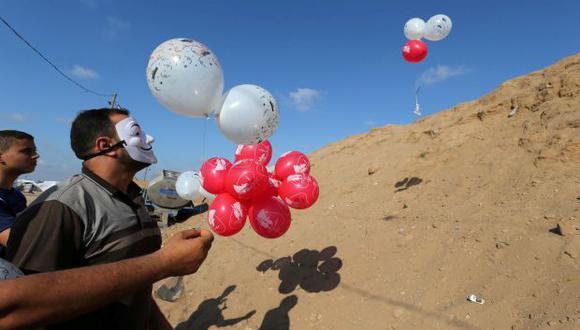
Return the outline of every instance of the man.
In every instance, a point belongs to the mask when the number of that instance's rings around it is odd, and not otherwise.
[[[39,156],[37,152],[33,137],[26,133],[14,130],[1,130],[0,133],[0,258],[3,254],[3,250],[7,243],[10,232],[10,227],[13,225],[16,215],[26,208],[26,199],[21,192],[13,188],[14,181],[22,174],[33,172],[35,168]]]
[[[68,270],[31,275],[8,281],[0,281],[0,329],[6,329],[38,327],[72,318],[110,303],[165,277],[186,275],[196,272],[205,259],[213,241],[213,236],[209,231],[185,230],[174,235],[160,250],[148,255],[117,262]],[[2,275],[2,259],[0,259],[0,275]]]
[[[72,148],[76,156],[84,161],[82,172],[43,193],[16,219],[8,243],[7,258],[26,274],[39,273],[118,261],[151,253],[159,249],[161,242],[160,232],[156,223],[149,216],[140,193],[140,189],[133,181],[134,174],[157,161],[152,149],[153,138],[143,132],[135,119],[129,116],[129,110],[109,108],[82,111],[73,121],[70,135]],[[133,329],[170,328],[169,324],[151,297],[151,286],[147,286],[131,295],[119,300],[96,311],[67,322],[49,327],[49,329]]]

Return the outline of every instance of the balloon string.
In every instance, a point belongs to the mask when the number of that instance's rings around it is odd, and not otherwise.
[[[420,85],[419,85],[416,90],[415,95],[415,107],[414,114],[421,116],[421,108],[418,99],[418,95],[420,91],[422,86]]]
[[[210,116],[208,115],[206,115],[206,120],[205,120],[203,125],[202,142],[202,163],[205,162],[206,158],[206,146],[207,126],[208,124],[206,123],[210,120]],[[207,199],[205,196],[204,196],[201,202],[201,204],[202,204],[206,203]],[[200,168],[198,171],[202,168],[200,166]]]
[[[207,127],[207,123],[211,117],[207,116],[205,121],[204,122],[203,134],[202,141],[202,153],[203,161],[205,161],[206,157],[206,141]]]

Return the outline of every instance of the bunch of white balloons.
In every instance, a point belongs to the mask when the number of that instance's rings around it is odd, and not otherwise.
[[[420,18],[413,18],[407,21],[404,27],[404,33],[407,39],[412,40],[419,40],[423,38],[432,41],[438,41],[447,37],[451,31],[452,27],[452,21],[448,16],[441,14],[433,16],[426,22]]]
[[[164,42],[155,49],[150,56],[146,71],[148,86],[154,96],[163,106],[176,113],[193,117],[202,117],[215,116],[218,128],[230,140],[236,143],[245,145],[256,144],[269,138],[277,129],[279,118],[279,112],[277,103],[273,96],[266,90],[256,85],[246,84],[233,87],[227,93],[223,94],[224,78],[221,66],[215,54],[205,45],[195,40],[184,38],[176,38]]]

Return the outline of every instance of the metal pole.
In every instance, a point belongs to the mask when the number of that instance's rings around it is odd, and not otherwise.
[[[109,100],[110,109],[114,109],[116,104],[117,93],[113,93],[113,94],[110,101]]]

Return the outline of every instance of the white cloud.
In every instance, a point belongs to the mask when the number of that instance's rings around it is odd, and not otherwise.
[[[111,39],[115,39],[119,34],[124,32],[130,29],[131,25],[131,23],[127,21],[125,21],[119,18],[111,16],[109,16],[105,19],[107,20],[106,35],[107,37]]]
[[[85,79],[95,79],[99,77],[99,75],[96,71],[86,68],[83,67],[79,65],[74,65],[70,72],[72,75],[78,78]]]
[[[14,122],[21,123],[26,121],[26,118],[20,113],[14,113],[10,114],[0,114],[0,118],[4,119],[5,120]]]
[[[289,93],[293,103],[297,110],[304,112],[310,110],[314,104],[316,100],[320,99],[321,92],[314,89],[308,88],[298,88],[297,91]]]
[[[444,65],[437,65],[439,66],[430,68],[421,74],[417,81],[417,85],[422,85],[426,86],[435,84],[449,79],[453,77],[462,75],[468,73],[469,70],[463,66],[451,67]]]

